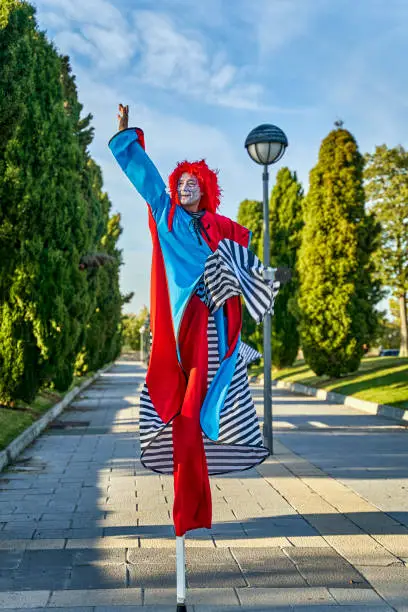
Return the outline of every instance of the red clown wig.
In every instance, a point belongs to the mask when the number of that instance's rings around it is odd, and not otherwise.
[[[199,210],[206,210],[210,212],[215,213],[220,204],[221,191],[218,183],[217,172],[210,169],[204,159],[199,161],[193,162],[183,161],[179,163],[169,177],[169,184],[171,200],[171,208],[168,221],[169,231],[172,227],[172,223],[176,206],[180,204],[178,193],[178,182],[183,173],[189,173],[197,178],[202,194],[199,206]]]

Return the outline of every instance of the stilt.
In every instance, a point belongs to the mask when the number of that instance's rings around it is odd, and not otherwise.
[[[176,536],[176,566],[177,588],[177,612],[186,612],[187,610],[185,603],[186,597],[186,589],[185,566],[185,536]]]

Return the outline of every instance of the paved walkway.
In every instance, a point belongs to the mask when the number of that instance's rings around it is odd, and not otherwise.
[[[187,542],[189,612],[244,611],[348,612],[389,611],[408,612],[408,429],[349,408],[274,389],[274,456],[258,468],[232,476],[212,478],[214,529],[190,532]],[[43,610],[89,612],[148,610],[162,612],[175,611],[175,548],[171,516],[173,479],[148,472],[140,464],[138,434],[138,388],[144,377],[143,367],[129,360],[121,360],[95,383],[20,458],[12,468],[0,475],[0,610]],[[253,386],[254,397],[261,412],[262,387]]]

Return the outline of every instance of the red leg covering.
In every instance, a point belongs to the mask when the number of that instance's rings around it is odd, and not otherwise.
[[[200,410],[207,391],[208,347],[207,333],[208,317],[208,309],[195,294],[186,309],[180,329],[179,340],[181,362],[187,377],[187,386],[181,412],[173,421],[174,477],[174,487],[175,497],[173,509],[173,518],[177,537],[189,530],[204,527],[210,529],[212,516],[211,495],[208,472],[200,423]]]

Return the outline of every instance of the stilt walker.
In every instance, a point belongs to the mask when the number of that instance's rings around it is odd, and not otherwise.
[[[280,283],[291,278],[288,269],[276,268],[270,281],[264,281],[264,266],[249,249],[251,231],[217,212],[221,200],[217,173],[209,169],[205,161],[180,162],[169,177],[169,195],[159,173],[145,151],[144,135],[141,128],[128,128],[128,106],[119,105],[119,131],[110,140],[109,147],[122,169],[148,205],[149,225],[153,244],[150,311],[152,345],[147,374],[140,402],[140,435],[143,466],[157,472],[174,475],[174,496],[173,517],[176,537],[177,577],[177,605],[179,611],[185,610],[186,589],[185,576],[185,533],[196,528],[211,528],[212,512],[209,476],[248,469],[264,461],[270,452],[264,447],[255,408],[248,387],[247,366],[252,351],[239,340],[242,322],[242,296],[252,317],[259,323],[267,312],[271,312]]]

